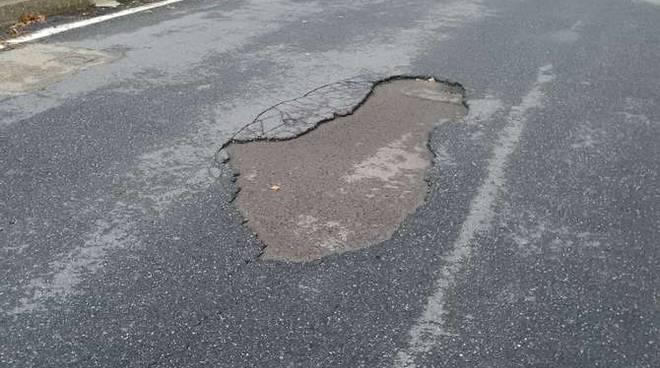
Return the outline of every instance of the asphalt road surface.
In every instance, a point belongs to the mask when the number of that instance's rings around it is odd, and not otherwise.
[[[13,92],[0,98],[0,367],[548,367],[659,367],[660,357],[660,5],[656,0],[464,0],[300,1],[287,0],[189,1],[53,36],[39,43],[67,60],[37,63],[29,73],[55,77],[35,90],[7,82]],[[465,119],[440,125],[432,132],[428,145],[434,155],[425,202],[382,244],[308,262],[283,262],[261,259],[261,244],[244,223],[233,201],[237,189],[217,150],[264,109],[326,84],[358,76],[435,75],[463,85],[469,110]],[[71,74],[77,62],[91,65]]]

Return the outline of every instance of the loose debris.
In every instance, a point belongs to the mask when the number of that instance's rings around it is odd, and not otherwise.
[[[8,33],[12,36],[18,36],[24,33],[27,27],[33,24],[44,23],[46,20],[46,16],[35,12],[27,12],[20,16],[19,20],[20,21],[9,27]]]

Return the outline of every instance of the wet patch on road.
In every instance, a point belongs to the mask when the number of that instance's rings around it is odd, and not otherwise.
[[[18,95],[41,89],[49,85],[64,79],[66,76],[87,68],[112,61],[115,57],[104,52],[88,49],[76,49],[63,46],[40,44],[34,44],[0,53],[0,97]]]
[[[427,191],[426,172],[432,162],[432,154],[427,145],[431,130],[439,123],[461,119],[467,112],[463,102],[463,91],[459,86],[434,80],[400,78],[369,85],[368,96],[357,110],[354,97],[352,107],[347,106],[331,114],[340,116],[316,126],[331,109],[314,118],[301,119],[290,112],[298,101],[268,113],[280,114],[282,124],[268,128],[256,123],[239,134],[253,142],[235,142],[226,147],[232,169],[237,173],[238,192],[235,203],[250,227],[265,245],[264,259],[310,261],[331,254],[370,246],[389,239],[405,218],[423,203]],[[365,81],[354,85],[334,86],[328,90],[338,95],[342,89],[353,91],[352,97],[364,93]],[[315,100],[338,101],[329,96]],[[280,132],[268,137],[267,133]]]

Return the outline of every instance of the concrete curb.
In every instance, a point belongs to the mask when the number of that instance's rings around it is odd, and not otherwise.
[[[51,15],[69,11],[75,11],[84,9],[90,6],[90,0],[0,0],[0,27],[4,27],[16,23],[21,15],[27,12],[33,12],[45,15]]]

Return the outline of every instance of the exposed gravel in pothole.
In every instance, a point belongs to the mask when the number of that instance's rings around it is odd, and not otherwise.
[[[407,216],[423,203],[427,190],[425,175],[432,162],[432,155],[427,145],[430,132],[439,123],[462,118],[466,112],[460,90],[454,86],[433,80],[397,79],[378,84],[364,104],[351,115],[335,118],[295,138],[281,141],[260,141],[230,144],[227,148],[232,168],[238,173],[237,184],[240,189],[235,203],[250,227],[266,245],[264,258],[297,261],[315,260],[329,254],[370,246],[388,239]]]

